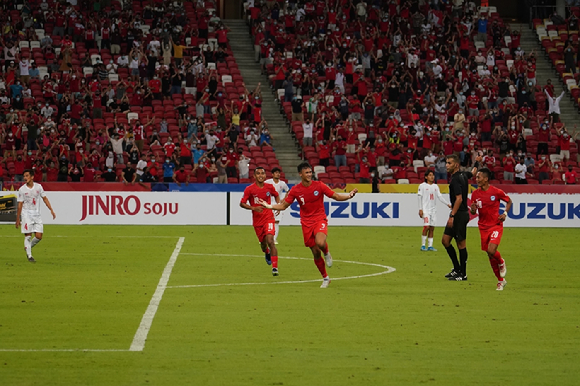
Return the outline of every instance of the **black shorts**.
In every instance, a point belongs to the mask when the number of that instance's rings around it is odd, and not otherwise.
[[[445,228],[444,234],[453,237],[458,242],[462,241],[466,239],[466,233],[467,225],[470,219],[469,212],[465,211],[466,212],[457,212],[454,217],[453,226],[452,228],[446,227]]]

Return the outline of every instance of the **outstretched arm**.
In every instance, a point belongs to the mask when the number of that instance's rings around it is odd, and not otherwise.
[[[264,208],[271,209],[279,211],[282,211],[288,208],[291,204],[284,200],[281,201],[283,202],[277,203],[272,205],[263,200],[258,201]]]
[[[347,193],[337,193],[335,192],[331,198],[337,201],[346,201],[352,198],[358,193],[358,189],[354,188],[351,192]]]

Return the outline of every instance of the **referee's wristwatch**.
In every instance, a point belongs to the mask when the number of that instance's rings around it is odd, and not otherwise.
[[[454,218],[454,216],[455,215],[451,214],[450,213],[449,218]]]

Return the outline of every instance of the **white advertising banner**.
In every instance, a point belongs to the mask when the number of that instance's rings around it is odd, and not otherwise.
[[[52,219],[48,210],[42,205],[42,216],[45,224],[84,224],[169,225],[227,225],[227,193],[223,192],[46,192],[57,215],[56,221]],[[372,194],[357,194],[354,199],[344,202],[338,202],[325,198],[325,208],[330,225],[367,226],[423,226],[423,221],[419,218],[417,194]],[[510,194],[514,203],[504,226],[511,227],[580,227],[580,195],[552,194]],[[252,225],[252,212],[238,207],[243,193],[234,192],[230,194],[230,225]],[[282,214],[281,225],[300,225],[299,205],[295,202]],[[442,203],[437,201],[436,226],[444,227],[450,210]],[[476,226],[478,219],[474,218],[469,225]],[[12,194],[16,192],[0,192],[0,196]],[[506,207],[502,202],[501,212]]]
[[[194,193],[164,192],[58,192],[50,191],[47,195],[57,216],[54,221],[47,208],[41,203],[41,211],[44,224],[77,224],[140,225],[225,225],[227,216],[226,193],[222,192],[198,192]]]
[[[370,194],[357,194],[354,199],[344,202],[337,202],[331,199],[325,198],[325,208],[330,225],[379,226],[422,226],[423,222],[418,213],[418,205],[417,194]],[[505,226],[510,227],[580,227],[580,195],[520,194],[512,194],[513,207],[508,214]],[[239,203],[242,193],[231,193],[231,205],[230,224],[235,225],[251,225],[251,216],[250,212],[239,207]],[[281,221],[281,225],[300,225],[299,205],[295,201],[286,211]],[[437,213],[436,226],[445,226],[450,209],[437,200]],[[477,226],[477,218],[473,218],[468,226]],[[506,204],[502,204],[500,211],[503,212]],[[443,195],[448,199],[448,195]]]

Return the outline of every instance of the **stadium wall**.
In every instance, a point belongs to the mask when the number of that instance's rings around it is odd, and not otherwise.
[[[251,225],[251,213],[239,207],[242,192],[104,192],[100,191],[88,192],[62,192],[50,191],[48,195],[58,217],[53,221],[45,207],[42,211],[44,224],[78,224],[173,225]],[[422,221],[418,215],[417,195],[400,193],[384,194],[373,194],[361,193],[348,202],[337,202],[327,199],[325,205],[330,225],[367,226],[422,226]],[[580,195],[572,194],[515,194],[511,194],[514,205],[506,221],[507,227],[580,227]],[[284,213],[281,221],[281,225],[300,225],[298,204],[294,203]],[[444,226],[450,209],[438,201],[437,226]],[[14,205],[7,205],[11,210],[11,216],[3,216],[1,221],[10,222],[11,218],[15,219]],[[0,196],[8,196],[15,202],[14,192],[0,192]],[[477,220],[472,220],[469,226],[476,226]]]

